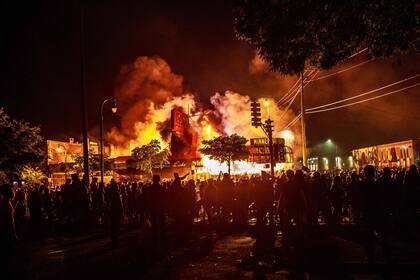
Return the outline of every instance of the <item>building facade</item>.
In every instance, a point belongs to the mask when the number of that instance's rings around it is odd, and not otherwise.
[[[369,164],[378,167],[397,167],[406,168],[416,163],[420,156],[420,138],[408,140],[384,144],[367,147],[360,148],[352,150],[352,155],[354,159],[355,164],[359,167],[363,167]]]

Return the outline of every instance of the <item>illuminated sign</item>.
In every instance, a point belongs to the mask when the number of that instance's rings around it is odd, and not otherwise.
[[[261,163],[270,163],[270,150],[269,145],[268,138],[251,138],[250,141],[250,154],[249,158],[250,162]],[[285,162],[285,142],[283,138],[273,138],[273,148],[274,162],[276,163]]]

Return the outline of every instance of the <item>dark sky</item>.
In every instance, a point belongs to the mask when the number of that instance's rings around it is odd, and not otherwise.
[[[89,0],[85,2],[85,40],[87,100],[89,109],[88,118],[90,130],[97,127],[100,102],[105,98],[113,95],[116,77],[122,65],[130,63],[138,57],[158,55],[167,61],[174,72],[183,76],[185,88],[197,94],[202,102],[208,102],[208,98],[216,91],[234,90],[243,94],[263,96],[270,93],[280,98],[279,88],[273,91],[273,85],[249,74],[248,66],[255,53],[248,45],[235,39],[232,23],[232,1],[97,1]],[[40,125],[46,138],[78,137],[80,133],[80,119],[79,8],[75,1],[3,1],[2,14],[2,76],[0,102],[13,117],[26,119],[35,125]],[[330,137],[346,149],[361,146],[420,136],[420,99],[419,88],[350,108],[308,116],[308,145],[314,145]],[[359,68],[313,84],[306,89],[308,107],[319,105],[381,86],[420,72],[419,56],[412,55],[394,59],[371,62]],[[363,55],[350,63],[366,59]]]

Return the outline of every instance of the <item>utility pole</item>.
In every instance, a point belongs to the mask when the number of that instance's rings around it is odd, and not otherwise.
[[[304,89],[304,84],[303,79],[304,73],[302,70],[301,75],[301,107],[301,122],[302,148],[302,165],[305,166],[307,165],[307,161],[306,142],[306,137],[305,118],[304,98],[303,87]]]
[[[87,187],[89,184],[89,163],[88,159],[89,155],[88,146],[87,123],[86,104],[86,99],[85,76],[85,68],[84,47],[84,43],[83,39],[84,35],[83,28],[83,4],[81,0],[79,2],[79,43],[80,65],[80,75],[81,89],[82,121],[82,125],[83,147],[83,154],[84,162],[83,160],[84,170],[84,175],[83,180]]]
[[[264,126],[266,134],[267,134],[269,142],[270,160],[270,165],[271,177],[274,178],[274,162],[273,145],[273,139],[272,135],[273,131],[273,124],[272,126],[273,121],[271,119],[267,119]]]
[[[104,165],[103,146],[104,142],[103,141],[103,121],[104,117],[103,114],[103,110],[104,106],[107,102],[112,101],[112,111],[114,114],[118,111],[117,110],[116,100],[112,98],[107,98],[109,99],[106,99],[102,102],[100,110],[100,169],[101,183],[104,183]]]

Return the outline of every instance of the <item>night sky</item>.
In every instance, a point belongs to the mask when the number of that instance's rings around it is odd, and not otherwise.
[[[100,103],[104,98],[113,96],[117,76],[122,66],[130,63],[140,56],[159,56],[166,60],[174,73],[184,76],[184,87],[199,96],[201,102],[208,103],[208,98],[216,91],[230,90],[253,96],[273,96],[279,98],[287,89],[281,82],[273,83],[269,77],[250,75],[249,64],[256,53],[252,48],[234,37],[231,1],[97,1],[84,1],[86,79],[89,129],[95,134],[98,124]],[[80,71],[79,48],[79,5],[72,1],[3,1],[2,14],[2,75],[0,103],[12,117],[29,120],[34,125],[40,125],[46,138],[63,139],[70,137],[80,138]],[[420,136],[420,86],[411,90],[357,106],[325,113],[308,116],[308,139],[310,147],[331,137],[344,149],[401,140]],[[375,61],[328,79],[316,82],[306,88],[307,106],[311,107],[333,101],[379,87],[420,72],[420,56],[406,55],[396,58]],[[330,73],[367,59],[368,55],[362,54],[349,62],[327,72],[321,72],[319,76]],[[107,115],[106,118],[112,126],[113,116]],[[409,85],[420,81],[416,79],[404,85]]]

